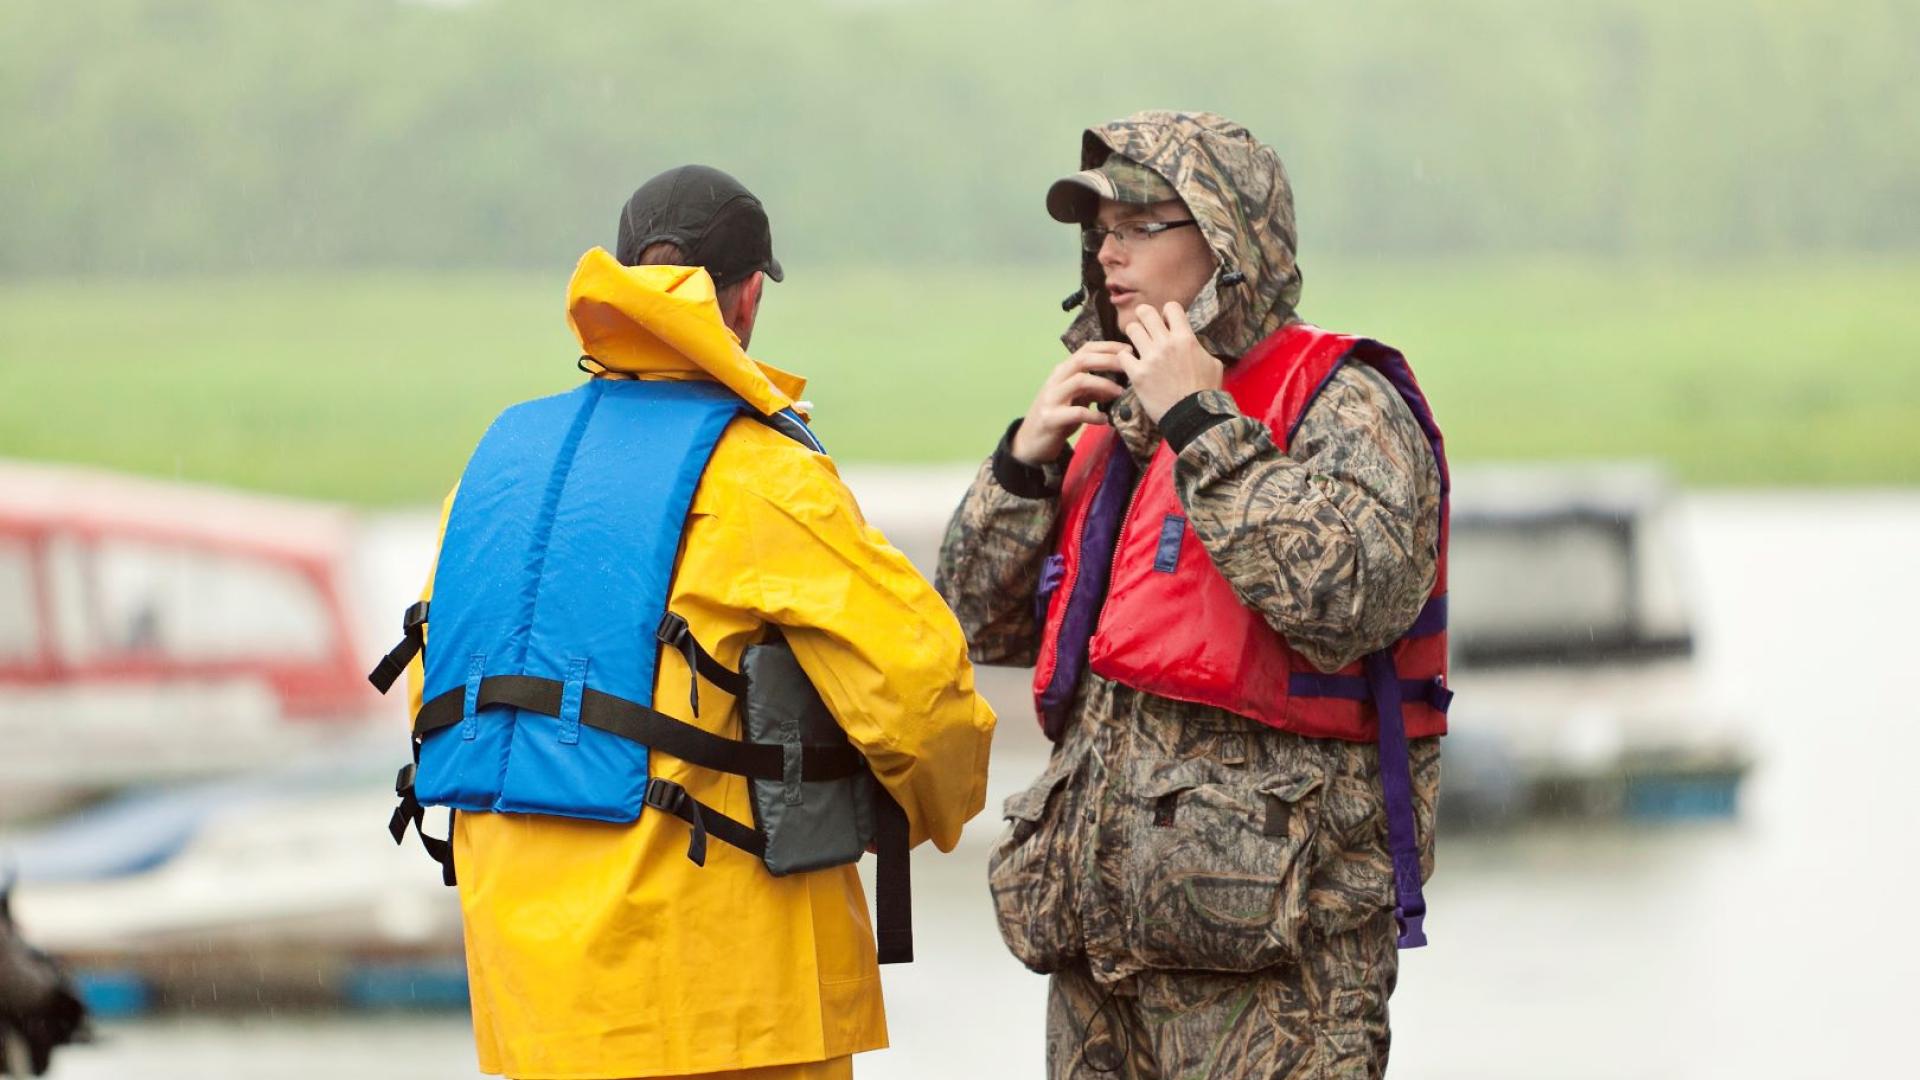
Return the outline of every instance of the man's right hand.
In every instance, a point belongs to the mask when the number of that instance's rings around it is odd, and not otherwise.
[[[1133,354],[1130,344],[1097,340],[1084,345],[1056,367],[1041,387],[1008,448],[1014,458],[1024,464],[1037,467],[1056,460],[1064,450],[1068,439],[1084,424],[1105,424],[1109,421],[1096,404],[1114,400],[1124,393],[1124,387],[1096,372],[1123,372],[1122,357]]]

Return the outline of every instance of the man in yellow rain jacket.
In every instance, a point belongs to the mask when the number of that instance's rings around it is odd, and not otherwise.
[[[453,851],[462,905],[479,1066],[521,1079],[704,1076],[821,1080],[852,1075],[850,1054],[887,1045],[873,931],[854,864],[775,877],[757,857],[724,842],[709,845],[703,867],[689,860],[689,824],[651,809],[627,824],[542,814],[459,811],[454,816]],[[945,852],[982,805],[994,713],[975,692],[964,640],[952,613],[902,554],[866,522],[828,457],[749,415],[728,422],[692,495],[666,605],[687,620],[694,639],[723,666],[738,671],[745,649],[778,631],[873,774],[905,812],[913,844],[928,837]],[[764,279],[782,277],[759,201],[719,170],[690,165],[655,178],[637,192],[622,214],[618,258],[599,248],[582,257],[569,288],[569,318],[593,378],[717,382],[765,418],[792,410],[805,382],[746,355]],[[739,707],[722,687],[700,679],[697,712],[689,706],[691,669],[668,651],[656,666],[651,707],[726,738],[741,738]],[[649,770],[735,821],[754,822],[747,778],[684,762],[654,748]],[[408,667],[413,714],[421,712],[422,665]]]

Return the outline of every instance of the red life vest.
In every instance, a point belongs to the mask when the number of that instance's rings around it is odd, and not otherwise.
[[[1280,729],[1311,737],[1373,742],[1379,729],[1364,660],[1331,674],[1320,673],[1255,611],[1242,604],[1188,525],[1173,482],[1174,453],[1162,442],[1135,490],[1133,459],[1109,427],[1088,427],[1075,447],[1062,488],[1061,540],[1042,577],[1040,602],[1046,617],[1034,684],[1037,708],[1048,737],[1058,739],[1083,669],[1161,697],[1211,705]],[[1384,344],[1295,323],[1268,337],[1228,370],[1223,384],[1244,415],[1261,418],[1284,453],[1303,415],[1342,363],[1364,362],[1384,374],[1406,401],[1429,440],[1442,484],[1437,574],[1428,604],[1412,627],[1388,651],[1400,684],[1406,736],[1444,735],[1448,702],[1446,631],[1448,473],[1440,431],[1404,357]]]

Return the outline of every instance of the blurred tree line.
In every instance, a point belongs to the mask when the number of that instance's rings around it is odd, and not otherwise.
[[[1279,147],[1294,177],[1305,251],[1368,255],[1565,252],[1719,259],[1808,251],[1909,251],[1920,246],[1920,7],[1912,0],[1555,0],[1349,0],[1219,0],[1187,5],[1116,0],[868,0],[701,3],[451,0],[6,0],[0,12],[0,275],[21,276],[389,267],[550,267],[611,236],[619,202],[648,174],[688,159],[724,166],[759,191],[774,215],[776,248],[795,272],[815,264],[1058,261],[1069,242],[1040,209],[1045,184],[1076,165],[1080,128],[1146,106],[1213,108]]]

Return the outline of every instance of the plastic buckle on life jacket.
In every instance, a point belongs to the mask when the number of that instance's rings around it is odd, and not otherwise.
[[[691,827],[687,857],[698,866],[704,867],[707,842],[707,833],[698,804],[680,784],[655,777],[649,781],[643,799],[644,805],[672,815],[686,822]]]
[[[401,767],[396,777],[395,793],[399,801],[389,822],[389,831],[397,845],[403,842],[408,824],[420,822],[425,811],[415,796],[414,783],[416,768],[412,762]]]
[[[415,793],[416,766],[413,762],[402,766],[396,776],[395,792],[400,800],[389,821],[389,831],[397,845],[403,843],[407,827],[411,823],[428,855],[441,867],[443,884],[450,887],[457,884],[452,844],[452,831],[445,840],[429,836],[424,830],[425,807],[419,802]]]
[[[1398,947],[1402,949],[1425,947],[1428,943],[1423,927],[1425,912],[1424,908],[1409,914],[1403,907],[1395,906],[1395,917],[1399,928]]]
[[[684,658],[688,668],[690,710],[696,719],[699,715],[698,690],[699,675],[698,664],[699,647],[685,618],[670,610],[664,614],[656,631],[656,637],[658,641],[678,651]]]
[[[658,641],[678,649],[685,649],[685,642],[691,639],[690,627],[685,618],[670,610],[665,612],[656,630],[656,637]]]
[[[403,635],[401,641],[382,658],[368,676],[369,682],[382,694],[387,693],[404,672],[405,668],[424,647],[424,627],[427,622],[430,602],[422,601],[409,606],[403,615]]]

